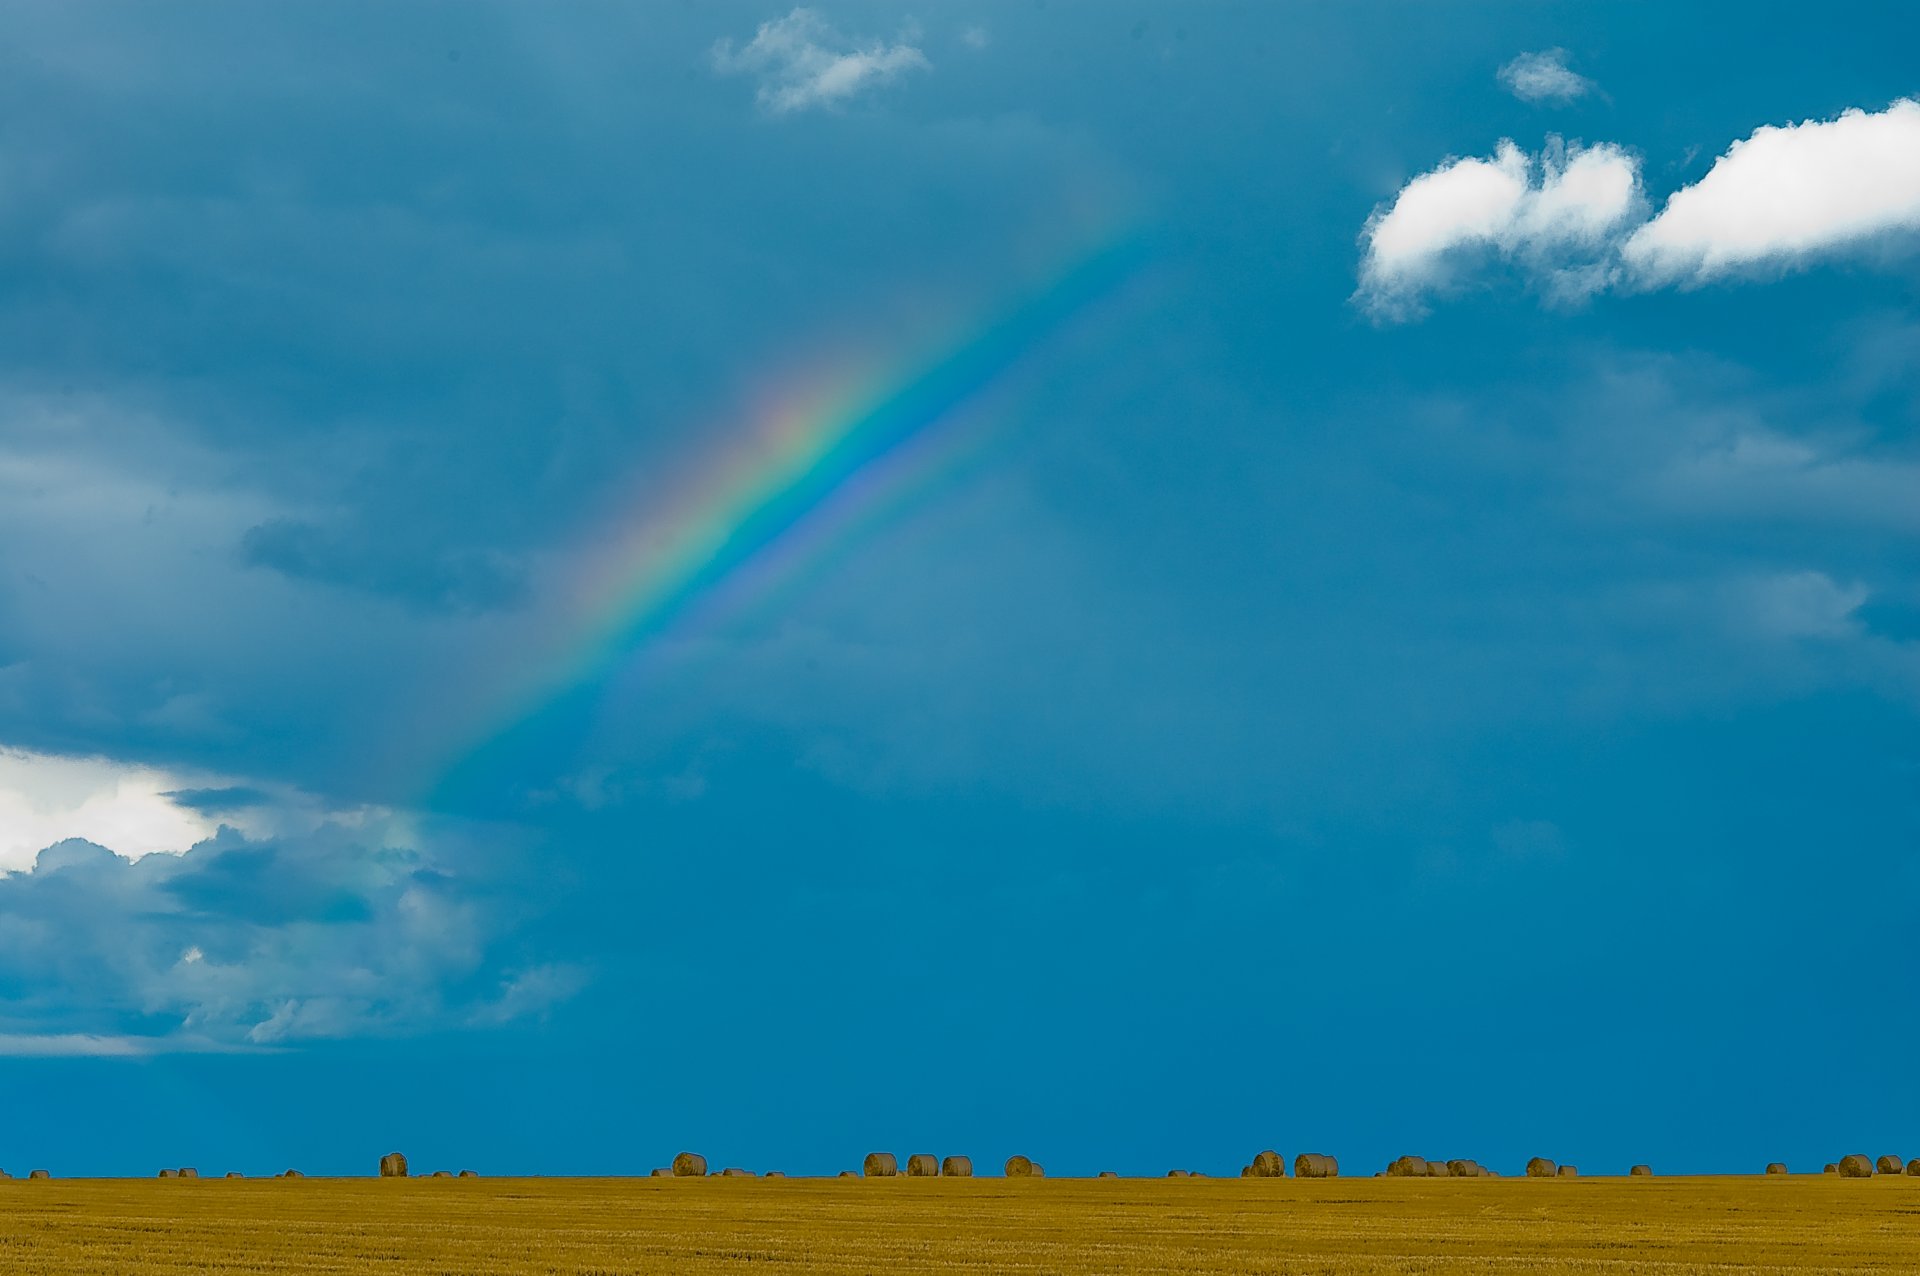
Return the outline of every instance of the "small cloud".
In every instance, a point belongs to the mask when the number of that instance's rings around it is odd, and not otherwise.
[[[1544,51],[1523,53],[1500,68],[1498,78],[1514,96],[1531,103],[1546,102],[1564,104],[1593,92],[1596,86],[1593,81],[1571,70],[1567,65],[1568,53],[1564,48],[1553,48]]]
[[[974,25],[966,28],[960,33],[960,40],[967,47],[974,50],[981,50],[987,48],[990,43],[990,34],[984,26]]]
[[[1488,254],[1518,262],[1550,291],[1564,296],[1590,291],[1604,283],[1604,260],[1621,227],[1643,204],[1637,159],[1615,145],[1563,147],[1555,138],[1536,159],[1504,139],[1493,157],[1451,160],[1409,182],[1390,205],[1375,211],[1362,237],[1366,246],[1357,298],[1380,318],[1402,318],[1419,313],[1424,294],[1445,286],[1459,269]]]
[[[753,39],[738,49],[730,39],[718,41],[711,52],[715,69],[722,74],[751,74],[758,78],[757,102],[770,113],[781,114],[810,108],[836,106],[911,71],[928,69],[931,65],[920,49],[904,41],[889,43],[878,40],[857,42],[845,37],[811,9],[799,6],[785,17],[760,24]]]
[[[1846,250],[1891,233],[1920,231],[1920,101],[1907,99],[1874,114],[1852,109],[1832,120],[1760,128],[1722,154],[1705,177],[1673,194],[1660,214],[1634,232],[1621,249],[1624,261],[1643,286],[1695,285],[1742,270],[1762,267],[1787,268],[1818,256]]]

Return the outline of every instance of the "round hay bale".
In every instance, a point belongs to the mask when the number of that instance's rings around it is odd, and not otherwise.
[[[1556,1172],[1555,1163],[1548,1159],[1541,1157],[1534,1157],[1529,1160],[1526,1167],[1526,1176],[1538,1178],[1550,1178],[1555,1176]]]
[[[1285,1163],[1278,1153],[1272,1150],[1263,1150],[1254,1157],[1248,1168],[1250,1177],[1285,1177],[1286,1173]]]
[[[1430,1160],[1426,1162],[1428,1177],[1450,1177],[1450,1168],[1448,1163]]]
[[[1906,1176],[1920,1177],[1920,1158],[1914,1158],[1908,1162],[1905,1171]]]
[[[684,1151],[676,1154],[671,1164],[673,1176],[684,1177],[690,1176],[703,1177],[707,1174],[707,1163],[705,1157],[698,1154]]]
[[[457,1177],[465,1179],[470,1178],[479,1178],[477,1172],[470,1169],[463,1169],[458,1172]]]
[[[770,1179],[775,1178],[784,1178],[788,1176],[783,1172],[777,1170],[768,1172],[763,1176]]]
[[[1390,1177],[1423,1177],[1427,1175],[1427,1162],[1422,1158],[1407,1155],[1397,1158],[1387,1167],[1386,1174]]]
[[[1650,1166],[1645,1164],[1637,1164],[1630,1168],[1629,1175],[1633,1177],[1649,1177],[1654,1176]]]
[[[1558,1167],[1557,1176],[1565,1178],[1573,1178],[1579,1176],[1579,1171],[1576,1166],[1568,1165],[1562,1165]]]
[[[970,1157],[962,1155],[953,1155],[945,1157],[940,1166],[940,1172],[942,1176],[951,1177],[973,1177],[973,1168]]]
[[[1302,1153],[1295,1158],[1294,1167],[1295,1178],[1330,1178],[1338,1176],[1338,1163],[1333,1157],[1317,1154]]]
[[[895,1177],[898,1173],[897,1161],[893,1154],[885,1152],[872,1152],[864,1158],[862,1172],[865,1177]]]
[[[176,1171],[172,1169],[163,1169],[158,1173],[158,1177],[164,1179],[176,1177]]]
[[[229,1171],[223,1176],[228,1179],[241,1179],[245,1177],[244,1173],[237,1171]]]
[[[192,1167],[184,1167],[178,1170],[178,1177],[184,1179],[198,1179],[199,1175],[197,1169]]]
[[[1043,1164],[1035,1162],[1031,1168],[1031,1176],[1037,1178],[1046,1178],[1046,1173],[1045,1169]]]
[[[664,1168],[660,1168],[656,1167],[650,1171],[650,1177],[666,1177],[671,1176],[671,1170]]]
[[[934,1177],[939,1175],[939,1163],[932,1154],[910,1154],[907,1160],[906,1173],[908,1177]]]
[[[1096,1177],[1102,1179],[1116,1179],[1120,1176],[1116,1172],[1109,1170],[1099,1171]]]
[[[444,1169],[433,1171],[430,1177],[435,1178],[449,1178],[453,1177],[452,1172]]]
[[[50,1173],[44,1169],[32,1169],[29,1174],[29,1180],[46,1180],[51,1178]]]
[[[746,1177],[755,1177],[754,1172],[743,1168],[733,1167],[728,1167],[721,1172],[721,1177],[735,1178]]]
[[[1189,1177],[1188,1171],[1179,1169],[1174,1169],[1167,1172],[1166,1178],[1184,1178]]]
[[[1472,1162],[1462,1159],[1454,1159],[1446,1162],[1445,1169],[1450,1177],[1472,1177],[1476,1175],[1478,1166]]]
[[[404,1155],[398,1152],[392,1152],[381,1157],[379,1164],[380,1177],[408,1177],[407,1159]]]
[[[1904,1163],[1901,1158],[1894,1155],[1882,1155],[1876,1163],[1876,1169],[1879,1174],[1897,1175],[1904,1172]]]
[[[844,1170],[839,1172],[837,1177],[844,1179],[852,1179],[860,1177],[855,1171],[849,1170]]]
[[[1021,1155],[1015,1155],[1008,1158],[1004,1165],[1004,1173],[1006,1177],[1033,1177],[1036,1168],[1030,1159]]]
[[[1829,1163],[1823,1166],[1823,1174],[1838,1174],[1838,1168],[1836,1164]]]
[[[1852,1154],[1844,1157],[1837,1163],[1837,1172],[1842,1177],[1864,1178],[1873,1176],[1874,1168],[1872,1162],[1863,1154]]]
[[[284,1172],[283,1177],[290,1179],[305,1178],[304,1173],[298,1170],[290,1168]]]
[[[1774,1162],[1767,1165],[1765,1169],[1765,1174],[1770,1175],[1787,1175],[1789,1172],[1788,1168],[1784,1163]]]

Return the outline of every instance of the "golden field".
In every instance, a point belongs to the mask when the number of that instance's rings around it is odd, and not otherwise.
[[[0,1184],[0,1273],[285,1273],[534,1274],[697,1273],[767,1269],[866,1276],[874,1272],[1323,1274],[1329,1276],[1465,1273],[1920,1273],[1920,1177],[1851,1180],[1814,1176],[1542,1180],[1339,1180],[649,1179],[16,1180]]]

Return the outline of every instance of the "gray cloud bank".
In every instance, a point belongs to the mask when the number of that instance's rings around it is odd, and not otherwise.
[[[307,835],[256,841],[228,828],[184,853],[126,858],[94,843],[72,839],[42,850],[30,870],[0,875],[0,1054],[140,1055],[168,1051],[280,1048],[311,1040],[489,1025],[540,1014],[579,988],[580,972],[559,964],[514,965],[500,950],[513,912],[484,881],[454,870],[395,818],[328,824]]]

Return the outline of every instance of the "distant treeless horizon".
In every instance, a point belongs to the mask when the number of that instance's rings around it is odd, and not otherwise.
[[[386,1151],[453,1174],[641,1176],[694,1148],[712,1169],[836,1176],[869,1154],[970,1158],[983,1179],[1028,1156],[1049,1178],[1235,1176],[1259,1152],[1334,1155],[1349,1178],[1439,1158],[1519,1176],[1536,1156],[1592,1176],[1811,1173],[1845,1155],[1920,1154],[1920,1095],[1899,1064],[1920,1054],[1920,576],[1920,20],[1887,0],[1795,15],[1601,3],[1293,5],[725,0],[697,4],[107,3],[0,11],[0,1018],[1,1162],[14,1176],[361,1175]]]

